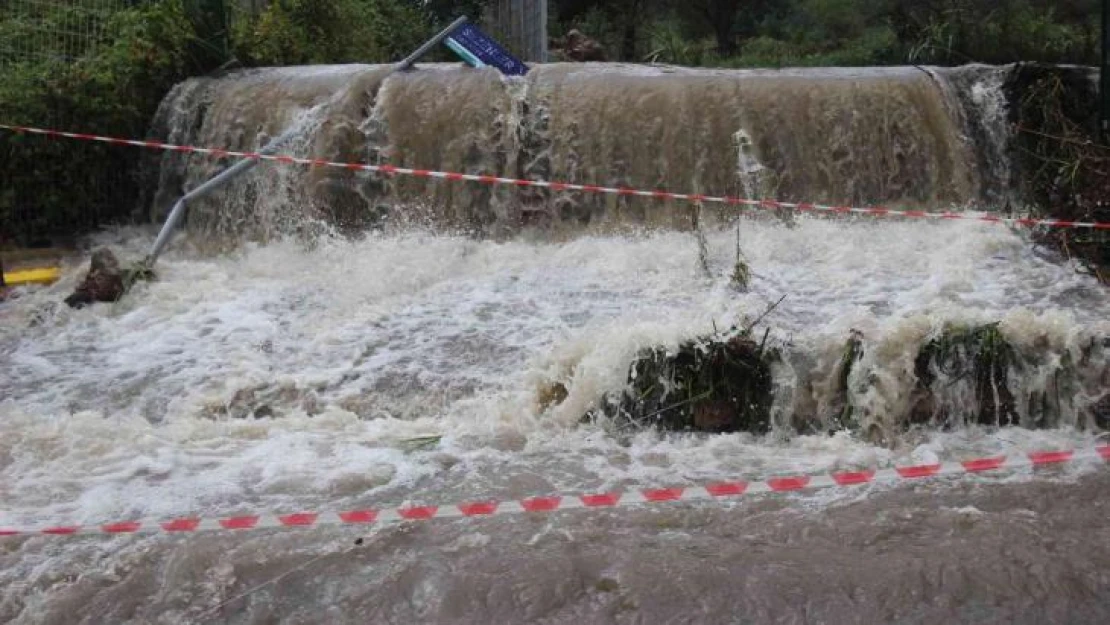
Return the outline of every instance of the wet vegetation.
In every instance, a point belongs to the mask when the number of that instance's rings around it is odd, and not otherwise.
[[[1105,376],[1105,350],[1110,349],[1110,341],[1090,339],[1077,362],[1068,350],[1056,354],[1045,342],[1020,351],[1003,334],[998,323],[978,325],[947,324],[915,349],[908,412],[901,415],[880,415],[885,426],[866,420],[854,403],[873,381],[865,374],[853,378],[853,373],[863,362],[867,348],[862,333],[852,330],[833,372],[829,410],[797,427],[804,433],[851,431],[880,441],[888,424],[900,429],[918,426],[950,428],[971,424],[986,426],[1058,427],[1071,414],[1078,416],[1077,426],[1110,427],[1110,392],[1105,392],[1090,406],[1075,403],[1084,392],[1081,380],[1086,375]],[[776,398],[772,367],[782,359],[782,345],[768,345],[768,330],[754,336],[747,330],[733,330],[723,335],[702,336],[683,343],[677,349],[653,348],[643,350],[631,364],[625,390],[602,401],[601,408],[585,417],[594,421],[603,419],[623,429],[654,428],[675,431],[766,433],[773,428],[771,408]],[[544,400],[549,406],[567,395],[561,386]]]
[[[858,427],[855,418],[849,386],[850,376],[855,365],[860,361],[864,353],[863,334],[856,330],[852,330],[849,337],[844,346],[836,375],[836,384],[832,405],[834,413],[829,424],[829,429],[834,431],[844,429],[854,430]]]
[[[1064,68],[1034,64],[1023,64],[1016,69],[1006,86],[1010,101],[1017,104],[1011,108],[1011,119],[1016,130],[1014,157],[1019,169],[1023,195],[1050,217],[1067,221],[1110,222],[1110,147],[1100,140],[1098,128],[1098,98],[1094,74],[1081,67]],[[1110,231],[1084,229],[1046,228],[1035,232],[1035,239],[1066,257],[1078,261],[1080,271],[1092,274],[1105,284],[1110,280]]]
[[[769,330],[758,340],[747,330],[735,329],[725,335],[704,336],[685,342],[675,351],[660,347],[645,350],[638,355],[630,370],[627,389],[614,401],[605,404],[600,412],[622,427],[657,427],[661,429],[683,431],[724,432],[745,431],[761,433],[770,430],[773,393],[772,365],[779,357],[778,350],[768,345]]]
[[[953,325],[945,327],[938,336],[930,340],[920,349],[915,360],[914,371],[917,381],[915,392],[917,401],[911,410],[910,421],[916,423],[930,423],[951,426],[957,416],[941,411],[936,397],[938,381],[949,386],[964,383],[970,387],[974,395],[973,415],[975,422],[985,425],[1009,425],[1018,423],[1015,401],[1008,384],[1010,371],[1017,365],[1016,352],[999,330],[998,323],[970,327]]]

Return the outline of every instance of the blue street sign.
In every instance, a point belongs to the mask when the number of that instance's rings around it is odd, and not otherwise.
[[[509,76],[525,75],[530,68],[514,57],[491,38],[484,33],[476,26],[470,23],[464,23],[450,34],[445,41],[446,45],[454,51],[466,62],[474,67],[492,66]]]

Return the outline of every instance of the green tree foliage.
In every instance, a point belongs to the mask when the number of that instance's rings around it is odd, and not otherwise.
[[[1098,57],[1100,1],[1096,0],[680,0],[556,0],[554,11],[559,20],[558,32],[576,28],[602,42],[614,60],[639,61],[647,58],[671,63],[733,66],[939,64],[960,64],[968,62],[1005,63],[1019,60],[1094,64]]]
[[[138,2],[107,17],[101,40],[87,40],[88,49],[41,50],[42,54],[0,66],[0,119],[3,123],[57,128],[114,136],[143,137],[163,96],[176,83],[188,77],[209,73],[235,58],[240,64],[251,65],[392,61],[415,48],[434,28],[432,15],[411,0],[279,0],[255,2],[258,13],[238,9],[243,3],[230,0],[164,0]],[[0,245],[47,243],[59,236],[77,234],[107,223],[131,220],[136,208],[138,151],[122,147],[0,132]],[[82,8],[79,3],[51,5],[21,5],[29,9],[0,11],[0,41],[12,49],[28,50],[43,31],[61,30]]]
[[[238,20],[233,32],[234,50],[239,60],[252,65],[287,65],[398,60],[417,46],[431,34],[431,14],[422,13],[415,4],[384,0],[281,0],[272,3],[255,18]]]

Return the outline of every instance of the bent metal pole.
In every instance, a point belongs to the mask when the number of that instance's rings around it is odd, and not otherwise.
[[[144,263],[147,269],[152,267],[164,249],[183,217],[187,206],[191,202],[210,193],[234,178],[256,167],[262,160],[259,156],[269,156],[274,154],[295,135],[295,131],[290,129],[269,143],[259,151],[257,156],[247,158],[238,162],[180,198],[175,204],[159,233]],[[440,32],[428,40],[402,61],[393,66],[389,73],[410,69],[416,61],[467,20],[467,16],[461,16]]]

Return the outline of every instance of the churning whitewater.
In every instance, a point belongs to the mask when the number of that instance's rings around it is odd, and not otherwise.
[[[985,455],[1090,447],[1098,442],[1110,375],[1110,292],[1015,229],[973,221],[701,217],[686,206],[573,196],[531,197],[518,190],[439,185],[265,166],[254,177],[197,206],[188,232],[160,262],[157,281],[140,284],[119,303],[73,311],[57,304],[81,277],[76,261],[54,287],[21,293],[0,308],[0,527],[454,502],[952,461]],[[120,537],[22,537],[0,540],[0,621],[17,623],[630,622],[1103,622],[1110,619],[1107,474],[1100,466],[1082,463],[1043,470],[718,502],[364,528]],[[186,82],[168,96],[157,124],[176,143],[241,148],[294,123],[297,155],[655,188],[822,201],[830,197],[912,205],[999,204],[1012,196],[999,68],[722,72],[552,65],[536,69],[525,84],[443,66],[382,81],[380,67],[268,70]],[[626,389],[637,354],[756,321],[783,356],[774,365],[770,434],[706,434],[622,429],[583,416]],[[921,348],[950,328],[993,324],[1017,355],[1005,380],[1022,428],[979,424],[976,391],[958,374],[939,370],[929,388],[943,423],[909,423]],[[219,165],[176,153],[152,160],[145,208],[155,213]],[[153,233],[127,229],[98,235],[128,259],[141,258]],[[861,357],[838,387],[847,339],[862,335]],[[732,284],[738,246],[752,273],[749,290]],[[842,430],[830,417],[845,400],[853,407],[854,427]]]
[[[755,272],[751,292],[740,295],[729,284],[736,233],[724,230],[709,237],[711,275],[702,271],[696,238],[687,232],[620,237],[585,237],[566,242],[496,242],[424,233],[368,236],[358,241],[280,242],[213,258],[182,250],[168,256],[157,280],[116,305],[73,312],[53,305],[77,277],[14,301],[2,310],[4,369],[0,390],[3,525],[28,525],[42,519],[94,522],[105,519],[230,514],[251,510],[347,509],[373,502],[423,502],[644,485],[669,485],[725,478],[956,459],[974,454],[1091,445],[1093,435],[1069,422],[1045,432],[1018,429],[903,432],[893,423],[894,445],[877,447],[848,434],[792,436],[793,407],[824,400],[799,381],[814,371],[778,371],[777,427],[772,435],[612,435],[599,425],[577,425],[578,418],[603,394],[621,389],[639,348],[678,341],[758,314],[782,294],[788,297],[765,321],[797,352],[837,360],[847,332],[854,327],[887,352],[908,353],[943,322],[999,321],[1012,341],[1046,340],[1067,349],[1088,336],[1106,336],[1110,298],[1091,280],[1039,256],[1020,234],[987,224],[853,223],[801,218],[795,227],[743,221],[740,243]],[[61,579],[90,567],[118,568],[124,553],[172,549],[173,539],[85,544],[77,550],[35,539],[4,555],[4,617],[39,623],[26,600],[78,592]],[[567,400],[545,411],[538,403],[538,388],[557,379],[567,385]],[[805,497],[803,509],[861,495],[843,490]],[[876,392],[866,410],[880,419],[892,407]],[[124,248],[137,255],[149,239],[126,232]],[[894,378],[909,375],[896,360],[876,373]],[[552,532],[570,531],[583,520],[553,521]],[[1073,480],[1090,467],[1077,467],[1053,479]],[[527,540],[532,530],[493,539]]]

